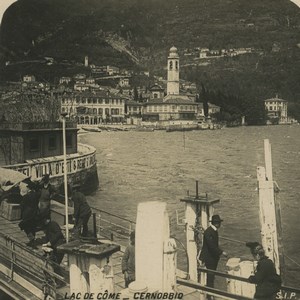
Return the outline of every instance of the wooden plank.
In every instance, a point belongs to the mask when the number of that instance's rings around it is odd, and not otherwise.
[[[280,273],[284,285],[284,278],[286,278],[285,274],[286,272],[285,265],[284,250],[282,234],[281,212],[281,210],[280,203],[277,197],[275,196],[274,200],[275,206],[276,221],[277,235],[278,245]]]
[[[43,292],[34,285],[28,281],[18,274],[16,273],[14,273],[13,281],[28,291],[30,291],[32,294],[33,295],[37,296],[38,299],[44,299],[44,297]],[[10,269],[1,264],[0,265],[0,272],[1,272],[8,277],[10,276]],[[27,299],[31,299],[33,298],[29,298]]]

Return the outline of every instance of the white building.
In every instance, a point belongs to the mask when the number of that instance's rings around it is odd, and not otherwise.
[[[23,77],[23,81],[26,82],[35,82],[36,80],[36,79],[34,75],[24,75]]]
[[[286,124],[288,121],[287,111],[288,103],[287,101],[282,99],[278,98],[278,95],[275,96],[277,97],[265,100],[264,99],[265,105],[265,107],[267,111],[268,115],[270,121],[278,119],[278,123],[281,124]]]
[[[180,82],[179,81],[179,57],[177,52],[177,48],[172,47],[169,54],[168,58],[167,67],[167,94],[165,97],[162,87],[157,84],[151,87],[150,91],[151,95],[150,99],[144,104],[143,111],[143,120],[148,121],[157,121],[180,120],[195,120],[197,112],[197,104],[194,100],[196,99],[191,95],[184,95],[179,93]]]
[[[176,95],[180,94],[179,93],[179,57],[177,52],[177,48],[173,46],[173,47],[170,48],[170,50],[168,58],[168,64],[167,68],[168,72],[167,77],[168,82],[167,83],[167,95],[171,94]]]

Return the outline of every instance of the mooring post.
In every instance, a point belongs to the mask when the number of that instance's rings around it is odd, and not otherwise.
[[[213,204],[217,203],[221,200],[217,199],[212,200],[208,199],[208,195],[202,196],[199,193],[199,185],[197,180],[196,183],[196,192],[195,196],[188,195],[186,198],[179,200],[185,203],[186,235],[187,243],[187,248],[189,264],[189,274],[190,280],[206,285],[206,275],[204,272],[198,273],[198,268],[199,254],[201,250],[202,239],[203,231],[207,228],[209,223],[209,219],[213,211]],[[204,293],[200,293],[200,299],[202,300],[206,299],[206,295]]]
[[[278,233],[282,233],[280,229],[278,232],[277,228],[281,229],[280,222],[279,203],[275,200],[274,189],[274,185],[272,171],[271,146],[268,139],[264,140],[265,162],[265,167],[258,167],[257,170],[258,190],[259,194],[259,212],[261,228],[261,232],[262,244],[266,252],[266,255],[272,259],[275,265],[277,272],[280,273],[282,264],[284,259],[283,256],[283,247],[281,241],[281,236],[278,237]],[[277,219],[276,216],[276,211],[277,213]],[[275,206],[277,202],[277,207]]]

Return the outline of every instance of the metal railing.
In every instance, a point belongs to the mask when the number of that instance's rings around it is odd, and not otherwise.
[[[58,275],[57,270],[62,274],[63,267],[51,261],[44,256],[37,253],[11,237],[0,232],[0,263],[2,266],[1,271],[5,276],[8,284],[13,281],[17,284],[12,287],[13,291],[20,294],[20,299],[22,299],[22,288],[28,290],[28,286],[32,285],[36,287],[35,291],[31,291],[32,295],[44,299],[48,295],[55,299],[60,299],[62,295],[57,291],[57,282],[61,282],[64,286],[69,284],[62,275]],[[44,296],[41,297],[36,293],[39,289],[39,294]]]

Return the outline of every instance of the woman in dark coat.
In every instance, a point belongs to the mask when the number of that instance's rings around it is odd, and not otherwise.
[[[40,194],[37,190],[37,186],[32,182],[28,180],[27,186],[28,190],[26,194],[23,196],[21,204],[21,221],[19,224],[20,229],[24,231],[28,237],[29,241],[27,245],[32,247],[35,248],[35,235],[37,226],[38,214],[38,206]]]
[[[258,261],[256,270],[254,275],[250,276],[248,280],[252,283],[256,284],[256,291],[254,297],[255,299],[264,300],[276,300],[276,295],[279,290],[281,285],[281,281],[280,277],[276,272],[275,266],[272,260],[267,257],[263,248],[259,243],[255,248],[251,251],[255,259]]]

